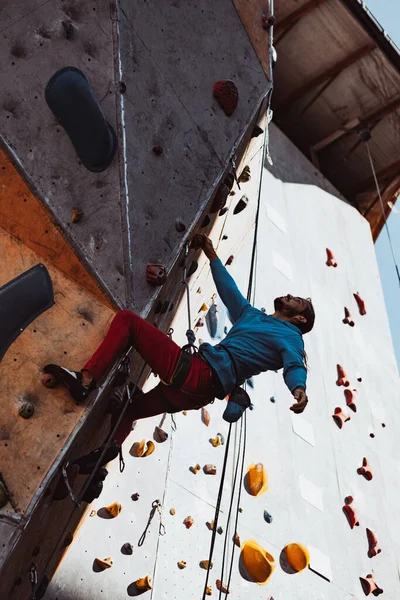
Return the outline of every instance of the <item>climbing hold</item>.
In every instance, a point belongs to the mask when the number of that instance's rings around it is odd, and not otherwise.
[[[228,594],[230,593],[230,589],[219,580],[216,580],[216,583],[217,589],[223,593]]]
[[[183,412],[182,410],[182,414],[185,416],[186,416],[188,411],[184,410]]]
[[[248,477],[248,485],[249,493],[253,496],[258,496],[265,492],[268,488],[267,481],[267,477],[265,469],[262,463],[257,463],[249,466],[247,477]]]
[[[219,216],[223,216],[224,215],[228,212],[229,208],[229,207],[224,206],[226,207],[221,208],[221,210],[219,212]]]
[[[139,493],[135,493],[131,495],[131,499],[134,501],[138,501],[140,497],[140,494]]]
[[[209,522],[206,522],[206,524],[207,528],[211,531],[213,531],[214,527],[214,520],[213,520]]]
[[[206,591],[206,595],[211,596],[212,594],[212,588],[211,586],[207,586]]]
[[[374,596],[378,596],[382,594],[383,594],[383,589],[379,588],[374,579],[372,575],[373,574],[369,574],[364,578],[360,577],[360,582],[364,593],[367,597],[371,592]]]
[[[116,502],[113,503],[105,507],[105,510],[114,518],[118,516],[122,510],[122,506],[120,503]]]
[[[147,447],[144,453],[143,452],[143,457],[146,457],[150,455],[154,452],[155,448],[155,445],[153,441],[149,440],[147,443]]]
[[[89,517],[93,517],[96,516],[97,512],[97,511],[93,509],[93,511],[92,509],[89,515]]]
[[[217,529],[217,533],[220,535],[222,535],[223,531],[223,529],[220,525]]]
[[[352,418],[349,416],[344,414],[341,408],[340,407],[336,407],[334,413],[332,417],[339,428],[340,429],[342,429],[344,423],[350,420]]]
[[[359,376],[357,377],[357,381],[362,382],[362,378],[363,377]]]
[[[144,439],[139,442],[135,442],[132,447],[131,453],[135,456],[138,457],[142,457],[144,452],[145,446],[146,443]]]
[[[210,571],[213,567],[213,563],[208,560],[203,560],[199,562],[201,568],[206,570],[210,569]]]
[[[347,377],[346,373],[341,365],[337,364],[338,381],[335,383],[339,386],[349,387],[350,383]]]
[[[240,538],[237,532],[236,531],[234,538],[234,542],[236,546],[240,548],[241,547],[241,543]]]
[[[255,125],[252,132],[251,138],[255,138],[264,133],[264,130],[260,127],[257,125]]]
[[[210,422],[210,417],[209,413],[205,407],[202,407],[201,412],[201,418],[203,423],[208,427],[208,426]]]
[[[185,231],[186,230],[186,226],[182,220],[180,219],[176,219],[175,222],[175,228],[177,232],[181,233]]]
[[[183,522],[187,529],[191,528],[194,522],[194,519],[190,516],[188,516]]]
[[[357,469],[357,473],[363,476],[367,481],[371,481],[373,477],[373,474],[369,464],[366,458],[364,456],[363,460],[362,467],[361,467]]]
[[[176,510],[173,508],[171,508],[170,511],[169,511],[172,516],[174,516],[176,514]]]
[[[386,426],[386,424],[384,423],[382,423],[382,427],[385,428]]]
[[[213,200],[210,209],[210,214],[214,214],[224,208],[226,204],[229,195],[230,189],[225,180],[219,187]]]
[[[310,556],[309,552],[306,547],[300,544],[292,543],[287,545],[284,549],[284,553],[291,568],[297,573],[302,571],[309,565],[310,561]]]
[[[8,492],[7,491],[6,487],[2,481],[0,479],[0,508],[1,508],[7,504],[9,500]]]
[[[162,429],[156,425],[153,436],[156,441],[156,442],[161,443],[165,442],[168,438],[168,434]]]
[[[249,166],[245,166],[243,170],[238,179],[239,183],[245,183],[251,180],[251,173],[250,168]]]
[[[204,320],[201,318],[199,318],[196,323],[195,326],[195,328],[203,327],[204,325]]]
[[[66,131],[82,164],[91,171],[96,172],[104,171],[110,164],[115,154],[117,147],[117,139],[113,128],[106,120],[101,108],[92,91],[84,74],[78,69],[74,67],[66,67],[53,74],[46,87],[45,94],[46,102],[59,123]]]
[[[132,555],[133,553],[133,548],[132,544],[131,544],[127,542],[126,544],[125,542],[121,548],[121,552],[126,555]]]
[[[224,112],[227,116],[231,116],[234,112],[237,106],[239,96],[237,87],[233,81],[229,80],[220,80],[214,84],[213,91],[213,95]]]
[[[225,266],[227,266],[231,265],[234,259],[234,257],[232,254],[227,260],[225,264]]]
[[[346,403],[349,408],[355,412],[357,411],[357,406],[356,408],[355,400],[357,395],[357,391],[356,389],[350,390],[351,389],[346,389],[345,388],[344,393],[346,399]]]
[[[20,416],[25,419],[28,419],[32,417],[34,413],[35,408],[33,403],[29,401],[24,401],[20,406],[19,411],[18,411]]]
[[[263,15],[262,18],[262,28],[268,31],[274,26],[275,22],[275,16],[273,15]]]
[[[149,576],[147,576],[136,580],[135,584],[138,590],[142,590],[144,591],[152,589],[152,578]]]
[[[366,528],[366,532],[369,546],[368,555],[369,558],[375,557],[377,554],[381,553],[381,549],[379,546],[378,540],[374,532],[373,532],[368,528]]]
[[[188,270],[187,275],[188,278],[196,272],[198,268],[198,262],[195,260],[193,260]]]
[[[275,404],[276,400],[274,396],[272,396],[271,395],[270,400],[273,404],[274,402]]]
[[[218,434],[215,436],[216,437],[211,439],[211,444],[214,446],[212,447],[217,447],[221,445],[221,439],[220,434]]]
[[[209,310],[209,308],[207,304],[205,303],[203,303],[200,308],[200,311],[198,312],[205,312]]]
[[[64,29],[65,35],[67,40],[71,39],[75,31],[73,25],[71,21],[62,21],[62,25]]]
[[[119,93],[122,95],[126,93],[127,87],[125,82],[121,80],[119,83]]]
[[[78,223],[81,219],[84,213],[81,211],[77,209],[73,209],[72,212],[71,221],[74,223]]]
[[[146,270],[146,276],[147,282],[154,286],[160,286],[164,284],[167,279],[167,272],[165,266],[158,264],[148,264]]]
[[[167,312],[168,312],[172,311],[174,306],[172,302],[168,301],[165,301],[161,308],[161,313],[164,314]]]
[[[177,563],[179,569],[185,569],[187,565],[186,561],[184,561],[182,560]]]
[[[201,224],[201,228],[207,227],[209,224],[211,220],[209,216],[210,215],[206,215],[203,220]]]
[[[356,513],[354,509],[350,504],[352,504],[353,500],[354,499],[350,496],[349,496],[345,498],[345,504],[342,509],[347,518],[349,525],[352,530],[355,526],[359,526],[359,521],[357,517]]]
[[[153,153],[158,156],[162,154],[163,152],[163,148],[159,145],[154,145],[152,148]]]
[[[203,471],[204,473],[210,475],[216,475],[217,469],[218,468],[214,465],[210,464],[206,464],[205,466],[204,464]]]
[[[273,519],[272,515],[268,512],[269,511],[264,510],[264,519],[268,524],[272,523]]]
[[[337,267],[337,263],[333,254],[331,250],[327,248],[326,247],[327,257],[327,263],[326,261],[327,266],[335,267],[335,268]]]
[[[375,434],[373,433],[371,433],[369,434],[371,438],[375,438]]]
[[[365,303],[364,301],[360,296],[358,292],[353,294],[358,306],[360,315],[366,315],[366,312]]]
[[[233,212],[234,215],[236,215],[243,211],[247,206],[249,201],[250,200],[246,197],[248,196],[243,195],[237,204]]]
[[[98,567],[103,570],[107,569],[112,567],[113,563],[113,562],[111,559],[111,557],[108,557],[104,559],[95,558],[95,562]]]
[[[275,558],[270,554],[254,540],[249,540],[244,542],[242,549],[241,556],[243,563],[250,578],[256,583],[260,585],[265,585],[270,578],[275,568]]]
[[[223,435],[223,434],[218,432],[217,435],[218,436],[219,436],[221,443],[221,445],[224,445],[225,441],[225,439]]]
[[[197,463],[194,467],[190,467],[190,471],[194,474],[196,475],[201,469],[201,466],[198,464]]]
[[[354,327],[355,323],[351,316],[351,315],[348,309],[345,307],[344,309],[345,313],[345,317],[342,322],[351,326],[352,327]]]
[[[228,236],[227,235],[223,235],[222,237],[222,241],[224,241],[228,239]]]

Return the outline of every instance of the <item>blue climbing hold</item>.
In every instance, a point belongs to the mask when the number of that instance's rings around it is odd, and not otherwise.
[[[271,395],[270,400],[273,404],[274,402],[275,404],[276,400],[274,396],[272,396]]]
[[[268,524],[272,523],[273,519],[272,515],[268,512],[269,511],[264,510],[264,519]]]

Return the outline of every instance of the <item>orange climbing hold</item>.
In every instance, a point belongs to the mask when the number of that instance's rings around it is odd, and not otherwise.
[[[194,519],[190,516],[188,516],[183,522],[187,529],[191,528],[194,522]]]
[[[105,510],[114,518],[118,516],[122,510],[122,506],[120,503],[116,502],[105,507]]]
[[[268,488],[267,475],[264,467],[262,463],[257,463],[249,466],[248,473],[248,485],[249,491],[252,496],[258,496],[265,492]]]
[[[369,574],[364,578],[360,577],[360,582],[365,595],[368,596],[371,592],[374,596],[378,596],[382,594],[383,594],[383,589],[379,588],[379,587],[376,583],[372,575],[373,574]]]
[[[346,373],[341,365],[337,364],[337,368],[338,378],[336,383],[339,386],[349,387],[350,383],[347,377]]]
[[[139,590],[146,591],[152,589],[152,578],[149,576],[145,576],[147,577],[140,578],[136,580],[136,588]]]
[[[379,545],[377,537],[374,532],[373,532],[368,528],[366,528],[366,532],[369,546],[368,553],[368,557],[372,558],[373,557],[377,556],[377,554],[381,553],[381,549]]]
[[[345,318],[343,319],[343,323],[346,324],[351,325],[349,326],[354,327],[355,323],[353,319],[352,318],[350,311],[346,307],[344,308],[345,314]]]
[[[326,261],[327,266],[332,267],[337,267],[337,263],[333,254],[331,250],[327,248],[326,247],[327,257],[327,263]]]
[[[353,501],[353,497],[348,495],[345,499],[345,504],[343,507],[343,511],[347,518],[349,524],[352,530],[355,526],[359,526],[359,521],[357,517],[356,513],[353,507],[349,506],[351,505]]]
[[[291,568],[296,572],[300,572],[308,566],[310,562],[310,555],[308,549],[304,546],[300,544],[296,543],[292,543],[287,545],[284,549],[285,554],[288,562]]]
[[[95,561],[96,565],[102,570],[104,570],[112,567],[113,563],[111,557],[106,557],[108,558],[102,559],[96,558]]]
[[[241,555],[242,560],[248,574],[254,582],[260,585],[265,585],[270,578],[275,568],[275,558],[270,554],[254,540],[247,540],[243,545]]]
[[[357,411],[357,408],[355,402],[357,391],[356,389],[351,390],[349,389],[345,389],[344,392],[346,400],[346,403],[349,408],[355,412]]]
[[[340,407],[336,407],[334,413],[332,417],[339,428],[342,429],[344,423],[350,420],[352,418],[351,417],[345,414]]]
[[[225,594],[229,594],[230,593],[230,589],[225,585],[220,581],[222,580],[216,580],[216,585],[218,590]]]
[[[373,477],[373,474],[369,464],[366,458],[364,456],[362,467],[361,467],[357,469],[357,473],[363,476],[367,481],[371,481]]]
[[[360,315],[366,315],[366,311],[365,304],[364,300],[362,299],[358,292],[356,293],[353,294],[353,295],[357,303],[359,309]]]
[[[146,270],[146,276],[147,282],[154,286],[161,286],[166,282],[167,278],[167,272],[165,266],[158,264],[148,264]]]
[[[210,415],[206,408],[203,407],[201,410],[201,414],[202,422],[207,426],[209,425],[210,421]]]

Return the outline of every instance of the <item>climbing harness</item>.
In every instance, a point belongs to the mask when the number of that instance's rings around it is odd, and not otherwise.
[[[37,568],[35,564],[36,563],[32,563],[29,570],[29,577],[31,584],[31,589],[32,587],[31,594],[31,600],[36,600],[36,593],[38,581],[37,572]]]
[[[162,513],[161,511],[162,505],[159,499],[153,501],[152,506],[147,524],[138,542],[138,546],[141,547],[144,543],[150,526],[156,512],[158,512],[160,520],[159,527],[159,535],[163,536],[166,532],[166,529],[162,521]]]

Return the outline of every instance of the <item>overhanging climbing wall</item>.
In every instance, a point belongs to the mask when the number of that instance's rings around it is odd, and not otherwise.
[[[247,413],[247,443],[245,466],[262,462],[268,474],[268,491],[254,499],[243,487],[237,528],[241,543],[253,538],[275,558],[275,569],[266,587],[260,587],[250,581],[240,565],[237,547],[229,598],[289,600],[360,600],[364,595],[359,578],[371,574],[387,599],[398,599],[399,525],[396,517],[399,450],[398,376],[370,230],[367,222],[350,206],[314,186],[283,184],[264,170],[256,276],[256,306],[271,312],[273,298],[290,292],[312,298],[317,316],[314,331],[305,337],[310,367],[308,384],[309,406],[301,417],[288,411],[292,400],[279,372],[254,377],[254,388],[248,387],[255,408]],[[139,422],[125,444],[127,468],[121,476],[113,466],[103,495],[93,505],[94,517],[86,519],[48,591],[45,600],[90,600],[101,597],[121,599],[138,595],[134,581],[147,575],[154,577],[152,590],[146,594],[154,600],[201,598],[206,573],[198,563],[208,558],[211,535],[207,525],[213,517],[225,446],[213,447],[210,441],[218,432],[227,438],[227,427],[221,417],[225,403],[218,401],[208,408],[211,420],[207,428],[199,411],[176,415],[177,430],[172,432],[170,417],[162,425],[170,437],[149,457],[137,458],[128,454],[133,443],[142,439],[151,440],[159,418]],[[257,168],[255,163],[251,180],[231,197],[233,208],[243,193],[251,199],[247,208],[237,216],[230,210],[224,225],[219,219],[212,235],[223,262],[233,255],[230,271],[246,293],[257,192]],[[212,597],[218,597],[215,580],[221,578],[221,562],[234,463],[241,425],[232,431],[235,443],[230,456],[220,523],[223,534],[218,534],[211,574]],[[191,283],[194,326],[205,315],[200,310],[204,300],[210,307],[215,289],[203,260]],[[283,548],[294,541],[307,547],[311,556],[310,568],[298,574],[288,574],[280,560]],[[350,390],[357,388],[356,413],[346,406],[345,388],[337,385],[337,363],[343,367],[350,382]],[[176,341],[184,342],[186,307],[183,302],[174,324]],[[157,511],[149,527],[145,527],[154,501],[160,499],[165,535],[159,536],[160,518]],[[370,559],[366,527],[376,534],[382,552]],[[350,495],[359,526],[352,529],[342,509]],[[115,501],[122,503],[122,512],[116,519],[105,519],[104,506]],[[217,476],[190,472],[197,463],[217,465]],[[93,563],[95,558],[112,557],[113,567],[98,573]],[[340,429],[331,417],[338,406],[351,418]],[[216,297],[219,317],[215,342],[229,324]],[[374,477],[369,480],[357,472],[366,457]],[[358,292],[365,301],[367,314],[361,316],[353,294]],[[327,266],[326,247],[334,252],[337,268]],[[211,339],[206,323],[196,331],[199,339]],[[354,328],[343,322],[345,306],[352,313]],[[133,547],[133,555],[124,555],[120,548],[128,541]],[[188,515],[195,521],[188,530],[183,523]],[[265,510],[274,518],[270,524],[264,519]],[[138,544],[143,531],[148,531],[142,546]],[[179,561],[186,561],[186,569],[178,569]],[[148,385],[153,386],[157,380],[151,375]],[[228,539],[236,532],[231,524]]]

